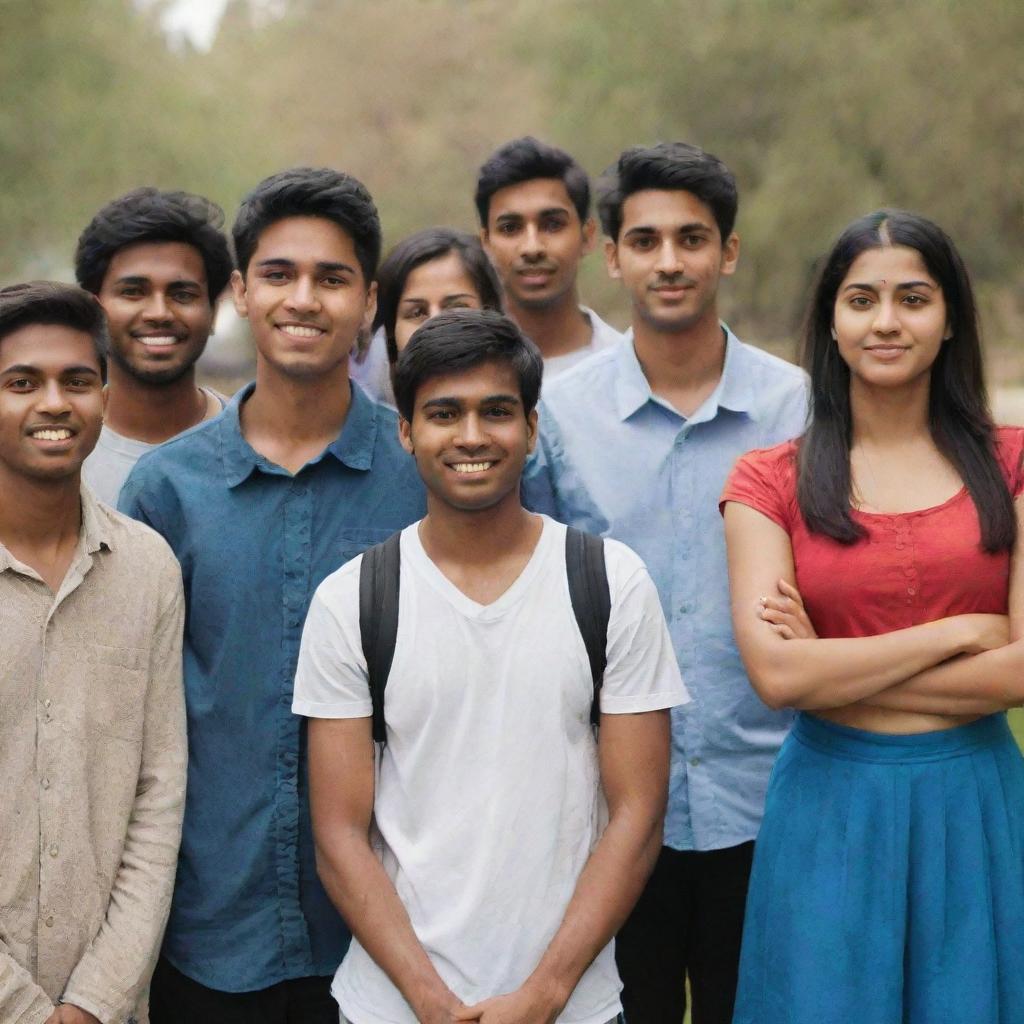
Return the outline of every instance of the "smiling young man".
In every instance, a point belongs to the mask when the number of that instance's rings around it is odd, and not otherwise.
[[[481,225],[481,238],[504,286],[507,313],[538,346],[544,359],[546,380],[590,354],[621,341],[621,334],[579,303],[577,279],[580,262],[593,248],[596,226],[590,214],[590,184],[586,172],[568,153],[527,136],[507,143],[490,156],[479,170],[475,199]]]
[[[78,284],[98,297],[106,312],[110,336],[110,362],[105,419],[99,442],[83,468],[84,479],[100,499],[115,506],[120,489],[139,457],[159,444],[223,410],[224,398],[195,384],[195,366],[213,329],[217,300],[227,285],[233,264],[223,232],[223,211],[211,201],[194,194],[139,188],[103,206],[80,236],[74,262]]]
[[[4,660],[0,683],[0,773],[5,789],[0,820],[0,1020],[22,1024],[145,1024],[146,992],[170,903],[184,801],[186,749],[181,669],[183,606],[180,570],[166,544],[151,531],[100,504],[81,483],[81,466],[101,432],[107,340],[103,311],[89,293],[67,285],[39,282],[0,289],[0,621]]]
[[[302,626],[309,600],[320,581],[345,561],[423,514],[424,495],[412,461],[398,444],[396,416],[348,384],[348,356],[358,333],[372,318],[375,300],[373,280],[380,249],[380,224],[372,199],[359,181],[334,170],[300,168],[272,175],[244,198],[233,231],[238,268],[231,279],[236,307],[249,321],[257,352],[256,381],[240,391],[222,415],[142,457],[122,491],[120,507],[163,533],[183,565],[188,618],[185,636],[185,679],[190,751],[189,785],[178,880],[162,958],[153,979],[153,1022],[336,1022],[328,981],[347,947],[349,934],[317,880],[307,797],[305,723],[291,712],[292,688]]]
[[[360,558],[329,577],[316,593],[306,625],[296,681],[295,710],[309,717],[311,787],[321,878],[356,936],[333,984],[344,1019],[358,1024],[435,1024],[456,1021],[605,1024],[620,1010],[611,939],[638,895],[660,846],[669,754],[667,708],[687,700],[653,585],[639,559],[621,543],[603,543],[611,603],[598,739],[591,725],[594,679],[568,586],[565,526],[525,511],[519,499],[520,473],[535,441],[541,355],[510,320],[492,311],[443,312],[419,329],[399,358],[394,382],[403,444],[412,453],[428,491],[428,514],[400,535],[401,572],[396,640],[383,708],[386,737],[376,774],[367,667],[360,640]]]
[[[682,1021],[686,1007],[685,977],[690,974],[694,1024],[727,1024],[731,1021],[747,881],[770,768],[790,722],[790,713],[769,711],[752,691],[735,645],[731,623],[724,538],[717,498],[735,459],[748,450],[772,445],[803,432],[807,407],[805,381],[797,368],[739,341],[718,317],[718,289],[736,269],[740,242],[734,228],[738,196],[733,176],[717,158],[683,142],[626,150],[609,173],[599,200],[609,273],[625,286],[634,310],[628,343],[573,369],[544,391],[540,452],[523,486],[528,506],[576,520],[567,492],[585,490],[603,515],[611,535],[630,545],[646,561],[659,592],[680,667],[695,701],[674,713],[670,792],[662,853],[646,889],[615,945],[627,1018],[634,1021]]]

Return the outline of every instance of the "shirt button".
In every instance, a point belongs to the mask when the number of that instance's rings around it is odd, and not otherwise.
[[[52,928],[54,924],[54,919],[52,915],[47,916],[44,922],[45,926],[49,928]]]
[[[912,587],[908,587],[907,589],[907,593],[912,596],[916,594],[916,588]]]
[[[689,764],[693,767],[697,767],[700,763],[700,757],[694,757],[690,759]]]
[[[50,708],[52,703],[51,699],[47,698],[43,701],[44,708]]]
[[[48,790],[50,787],[50,782],[48,778],[43,778],[41,781],[41,785],[44,790]]]
[[[679,606],[678,610],[679,614],[684,615],[690,613],[690,605],[684,602]]]
[[[59,850],[57,843],[52,843],[49,848],[49,854],[53,857],[57,857]]]

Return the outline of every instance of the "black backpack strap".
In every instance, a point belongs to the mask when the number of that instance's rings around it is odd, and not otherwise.
[[[384,692],[392,664],[397,635],[400,576],[400,532],[396,532],[385,541],[370,548],[363,553],[360,569],[359,592],[359,615],[361,643],[368,670],[368,681],[372,704],[372,734],[375,741],[382,744],[386,742],[384,714]]]
[[[596,727],[600,720],[600,694],[607,662],[607,637],[610,614],[610,593],[604,555],[604,543],[602,538],[568,527],[566,533],[566,562],[569,592],[575,617],[588,654],[593,680],[593,697],[591,709],[591,721]]]

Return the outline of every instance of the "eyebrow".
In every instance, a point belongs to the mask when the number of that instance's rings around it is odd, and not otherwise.
[[[548,216],[554,214],[569,214],[571,209],[567,206],[554,206],[538,210],[536,216]],[[495,219],[499,221],[507,219],[524,219],[525,215],[517,211],[507,211],[497,215]]]
[[[343,272],[356,273],[356,268],[343,262],[323,261],[317,261],[315,265],[318,272]],[[265,267],[276,266],[292,268],[298,267],[296,261],[289,259],[271,257],[258,262],[257,267]]]
[[[670,227],[669,230],[674,233],[691,233],[699,231],[711,231],[710,226],[702,222],[692,222],[675,227]],[[651,234],[659,232],[664,229],[651,225],[637,225],[625,232],[625,237],[636,233],[643,234]]]
[[[18,374],[25,375],[38,375],[43,372],[39,367],[28,364],[15,364],[8,367],[0,369],[0,375]],[[100,376],[99,371],[94,367],[86,365],[63,367],[60,372],[62,376],[71,374]]]
[[[442,396],[428,400],[423,403],[423,408],[451,406],[463,406],[464,400],[456,397]],[[497,394],[484,397],[479,404],[505,403],[514,404],[519,404],[521,400],[519,396],[508,394]]]
[[[152,284],[152,279],[145,276],[137,275],[127,275],[117,279],[114,283],[117,285],[123,284],[144,285],[148,285]],[[171,288],[185,286],[194,287],[200,290],[205,286],[198,280],[185,278],[168,282],[167,287]]]
[[[476,294],[472,292],[459,292],[457,293],[451,293],[444,295],[442,301],[446,301],[457,298],[477,298]],[[426,302],[427,298],[416,296],[409,296],[401,299],[401,304]]]
[[[901,282],[895,286],[895,290],[900,291],[923,287],[931,290],[935,290],[937,286],[928,281],[920,280],[913,280],[906,282]],[[865,290],[878,293],[878,283],[858,283],[854,282],[844,287],[843,292],[851,290]]]

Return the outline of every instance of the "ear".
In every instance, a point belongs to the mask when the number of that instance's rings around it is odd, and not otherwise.
[[[830,327],[830,334],[833,341],[838,341],[838,337],[836,329],[833,323]]]
[[[370,331],[377,308],[377,297],[378,287],[376,281],[372,281],[367,290],[365,305],[361,328],[368,333]]]
[[[238,315],[243,318],[248,318],[245,281],[238,269],[232,271],[230,282],[233,303]]]
[[[607,272],[610,278],[615,279],[621,279],[621,272],[618,260],[617,243],[613,240],[607,237],[604,242],[604,255]]]
[[[109,389],[105,384],[101,391],[101,416],[105,419],[109,398]]]
[[[721,276],[731,276],[735,272],[738,262],[740,247],[740,240],[738,235],[734,230],[728,237],[723,245],[720,272]]]
[[[412,427],[410,422],[400,415],[398,423],[398,430],[400,443],[407,453],[414,455],[414,448],[412,436]]]
[[[528,441],[527,450],[528,454],[532,454],[535,448],[538,434],[538,427],[539,415],[536,407],[527,415]]]
[[[479,231],[479,238],[482,246],[489,257],[492,256],[489,243],[489,232],[486,226],[482,226]]]
[[[597,230],[596,222],[593,217],[588,217],[584,222],[581,228],[583,240],[582,255],[587,255],[592,252],[596,244]]]

